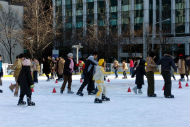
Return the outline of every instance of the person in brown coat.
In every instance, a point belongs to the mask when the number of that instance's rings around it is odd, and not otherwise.
[[[122,64],[123,74],[124,77],[122,78],[125,79],[127,78],[127,74],[126,71],[128,70],[127,63],[126,64],[125,60],[123,60]]]
[[[22,54],[18,56],[17,55],[15,63],[13,64],[12,68],[14,71],[14,75],[12,76],[16,78],[15,79],[16,84],[11,84],[9,87],[12,92],[14,91],[14,96],[18,96],[19,86],[17,81],[18,79],[18,77],[22,68],[22,60],[23,54]]]
[[[147,91],[148,97],[156,97],[156,94],[154,92],[154,73],[156,69],[157,66],[154,60],[155,56],[154,52],[150,52],[149,55],[146,60],[147,64],[146,69],[146,73],[148,84],[148,90]]]
[[[186,72],[185,67],[185,61],[183,57],[183,54],[181,54],[179,55],[178,66],[178,71],[181,77],[180,81],[185,81],[184,76]]]
[[[63,78],[63,74],[65,61],[61,56],[60,59],[58,62],[58,71],[57,69],[58,73],[58,80],[62,79]]]

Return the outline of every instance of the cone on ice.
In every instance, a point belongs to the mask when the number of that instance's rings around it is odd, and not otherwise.
[[[52,92],[52,93],[56,93],[56,89],[54,88]]]
[[[131,92],[130,86],[128,89],[128,92]]]
[[[188,87],[189,86],[188,83],[188,81],[185,86]]]
[[[163,91],[165,88],[165,84],[162,89]]]
[[[31,88],[31,91],[34,92],[34,88]]]
[[[58,83],[58,80],[56,80],[55,83]]]
[[[110,79],[108,79],[107,82],[110,82]]]
[[[179,84],[179,88],[182,88],[182,86],[180,82]]]

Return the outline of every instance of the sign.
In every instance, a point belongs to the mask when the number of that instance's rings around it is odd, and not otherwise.
[[[59,57],[59,50],[52,50],[52,57],[56,58]]]

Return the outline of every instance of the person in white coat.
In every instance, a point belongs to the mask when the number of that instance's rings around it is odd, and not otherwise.
[[[95,98],[94,103],[102,103],[102,101],[110,101],[110,98],[106,97],[106,85],[104,83],[104,76],[109,75],[107,74],[111,74],[109,72],[105,72],[104,68],[105,66],[105,64],[104,59],[100,59],[98,63],[98,66],[96,68],[95,75],[94,73],[93,79],[94,79],[98,89],[98,91]]]

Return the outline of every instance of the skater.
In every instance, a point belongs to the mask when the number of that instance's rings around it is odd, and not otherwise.
[[[127,72],[126,71],[128,70],[127,63],[126,64],[125,60],[123,60],[122,65],[123,73],[123,77],[124,75],[123,79],[127,79]]]
[[[118,74],[119,64],[117,60],[114,60],[113,67],[112,66],[113,70],[114,68],[115,78],[118,78]]]
[[[50,81],[49,74],[51,72],[50,67],[50,62],[49,58],[50,60],[49,56],[47,60],[47,58],[43,58],[43,74],[44,72],[47,78],[47,81]]]
[[[154,90],[154,73],[156,70],[157,65],[156,64],[154,60],[156,56],[155,56],[154,52],[151,51],[149,54],[149,55],[146,60],[147,64],[146,69],[146,73],[148,84],[148,90],[147,91],[148,97],[156,97],[156,94],[154,92],[155,88]]]
[[[0,86],[2,86],[2,79],[1,78],[3,77],[3,73],[2,62],[2,56],[0,54]],[[3,93],[3,90],[0,89],[0,93]]]
[[[164,86],[165,84],[164,94],[165,98],[174,98],[174,95],[171,94],[171,89],[172,85],[171,78],[171,68],[172,66],[174,70],[177,71],[177,67],[175,65],[174,61],[170,55],[170,54],[169,52],[165,52],[163,58],[156,63],[159,65],[161,64],[161,73],[163,77],[165,83]]]
[[[51,72],[51,79],[54,79],[55,75],[55,73],[56,61],[54,57],[51,58],[50,56],[50,60],[49,58],[50,62],[50,66]]]
[[[20,55],[16,57],[16,60],[12,67],[12,68],[14,71],[14,75],[13,76],[15,79],[16,84],[11,84],[9,87],[9,89],[13,92],[14,90],[14,96],[17,97],[18,96],[19,88],[18,82],[17,82],[19,74],[22,68],[22,62],[23,54],[20,54]]]
[[[36,58],[33,58],[32,63],[33,75],[34,83],[38,83],[38,72],[40,71],[40,67],[39,62]]]
[[[130,75],[132,75],[134,70],[134,63],[132,59],[129,59],[130,63]]]
[[[186,59],[186,73],[187,81],[189,81],[188,74],[189,76],[190,70],[190,56],[187,56]]]
[[[61,80],[63,80],[63,74],[65,61],[61,56],[58,62],[58,69],[57,67],[58,71],[57,69],[58,75],[57,73],[58,77],[58,81]]]
[[[26,103],[25,101],[23,101],[25,94],[27,97],[27,104],[29,106],[35,106],[35,103],[31,101],[31,96],[32,94],[31,87],[33,84],[32,76],[31,74],[31,70],[30,65],[31,67],[31,62],[28,56],[26,56],[24,60],[22,62],[22,68],[19,75],[18,79],[18,83],[20,87],[20,95],[19,100],[17,105],[25,105]]]
[[[110,98],[106,97],[106,85],[104,83],[104,77],[109,74],[111,73],[109,73],[104,71],[105,64],[104,59],[100,59],[98,63],[98,66],[96,67],[96,71],[93,77],[93,80],[94,78],[96,84],[97,84],[98,91],[95,98],[94,103],[102,103],[102,101],[110,101]]]
[[[93,74],[94,76],[96,66],[98,63],[96,60],[98,56],[97,52],[95,52],[94,51],[93,56],[89,56],[85,64],[85,68],[83,72],[84,76],[84,81],[80,87],[77,93],[77,95],[82,96],[83,96],[83,93],[82,92],[85,86],[88,84],[87,91],[88,91],[88,95],[92,95],[96,94],[94,83],[93,78]]]
[[[186,72],[185,67],[185,61],[183,57],[183,54],[180,54],[179,56],[178,65],[178,69],[181,79],[178,80],[183,81],[185,81],[185,78],[184,77]]]
[[[138,91],[138,94],[142,94],[142,89],[141,91],[142,86],[144,83],[144,75],[146,75],[145,68],[145,61],[142,59],[141,59],[138,66],[134,72],[133,71],[132,78],[136,75],[136,79],[135,82],[137,86],[134,87],[133,90],[136,95]]]
[[[73,54],[72,53],[68,53],[67,57],[68,55],[68,57],[69,58],[65,59],[64,70],[63,74],[64,76],[64,81],[60,90],[60,93],[63,94],[63,92],[66,86],[66,85],[68,81],[68,89],[67,93],[69,94],[73,94],[75,92],[71,91],[72,78],[72,74],[74,71],[74,67],[75,65],[73,59]]]

